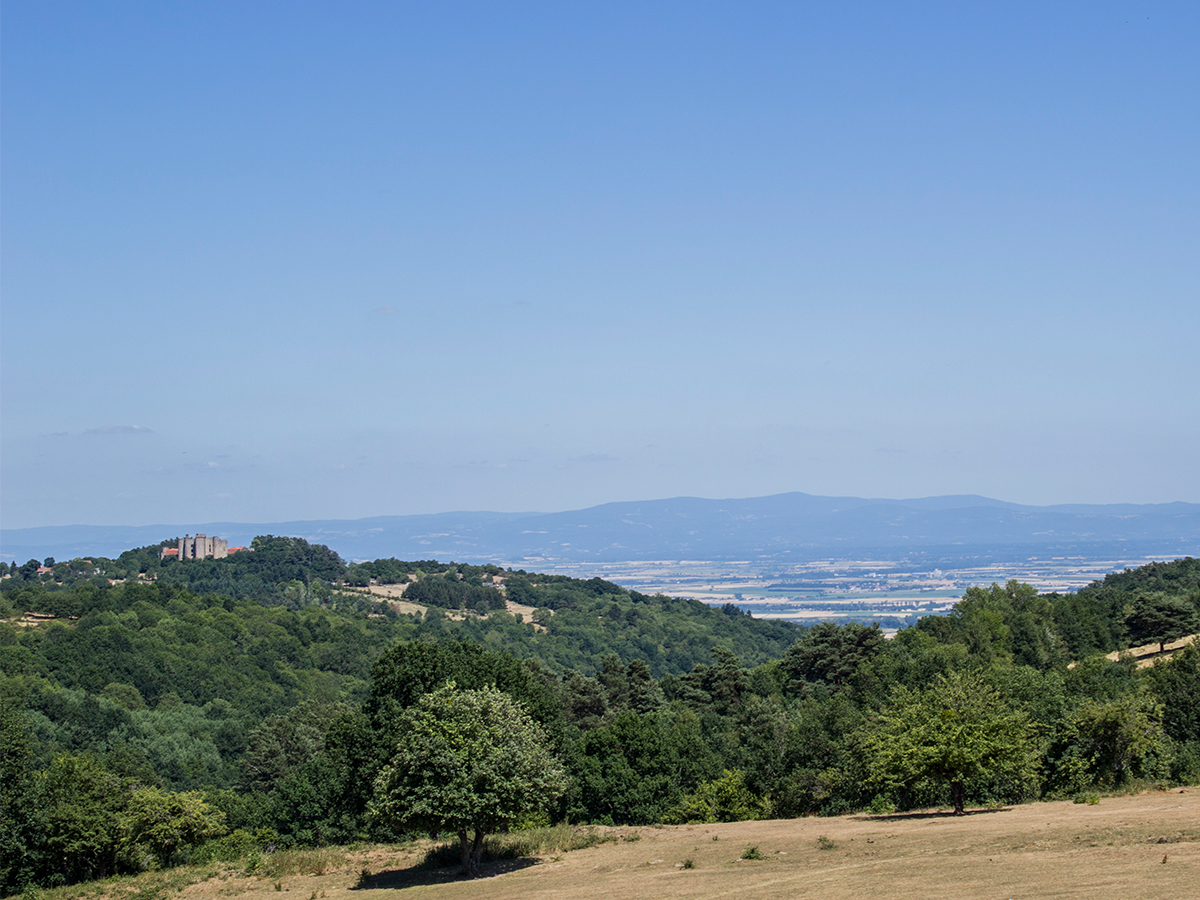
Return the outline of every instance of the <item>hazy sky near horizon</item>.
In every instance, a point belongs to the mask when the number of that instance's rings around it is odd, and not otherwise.
[[[1200,501],[1200,5],[1193,3],[141,3],[5,1],[3,14],[0,296],[0,520],[5,527],[347,518],[465,509],[550,510],[677,495],[732,497],[786,492],[893,497],[972,493],[1029,503]]]

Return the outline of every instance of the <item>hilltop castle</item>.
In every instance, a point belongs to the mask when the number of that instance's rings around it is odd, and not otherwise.
[[[179,559],[201,559],[208,558],[221,559],[228,556],[228,542],[216,536],[209,536],[198,534],[193,537],[187,535],[183,538],[179,539],[177,553]]]

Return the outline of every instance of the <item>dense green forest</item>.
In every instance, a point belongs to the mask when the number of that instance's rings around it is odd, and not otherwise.
[[[158,545],[126,552],[115,560],[32,561],[0,570],[0,887],[7,893],[253,847],[399,838],[394,821],[370,816],[373,787],[396,746],[398,721],[423,698],[451,681],[463,691],[494,686],[520,703],[546,735],[568,778],[551,817],[599,823],[654,823],[909,809],[939,804],[1014,802],[1200,778],[1200,650],[1193,647],[1141,669],[1130,656],[1109,661],[1103,653],[1200,631],[1200,561],[1189,558],[1115,573],[1073,594],[1042,594],[1017,582],[969,590],[948,616],[928,616],[887,641],[876,626],[820,624],[807,629],[689,600],[643,595],[607,582],[432,561],[344,564],[328,547],[269,535],[225,560],[161,560]],[[971,761],[966,765],[902,752],[916,740],[953,742]],[[406,584],[404,600],[427,608],[417,614],[357,589],[372,584]],[[957,722],[953,737],[924,733],[925,722]],[[505,611],[506,600],[534,609],[528,618]]]

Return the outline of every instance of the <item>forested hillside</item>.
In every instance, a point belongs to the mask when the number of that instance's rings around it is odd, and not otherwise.
[[[1114,574],[1074,594],[1044,595],[1021,583],[968,590],[949,616],[925,618],[888,641],[874,626],[818,624],[809,630],[687,600],[639,594],[609,583],[450,563],[384,560],[348,566],[326,547],[267,536],[226,560],[162,560],[155,545],[111,559],[32,562],[5,572],[0,591],[0,887],[75,881],[238,846],[396,838],[394,822],[370,815],[373,788],[396,745],[398,724],[421,697],[451,682],[462,692],[493,685],[525,706],[565,767],[568,787],[549,814],[574,821],[645,823],[904,809],[949,802],[1008,802],[1200,777],[1200,650],[1192,648],[1147,668],[1101,655],[1136,642],[1165,641],[1200,629],[1200,561],[1189,558]],[[948,708],[965,722],[958,768],[914,764],[909,744],[943,740],[918,723],[945,721]],[[149,853],[138,821],[175,816],[178,840]],[[405,584],[404,601],[426,608],[423,615],[354,589],[369,585]],[[505,611],[509,601],[534,609],[528,618]]]

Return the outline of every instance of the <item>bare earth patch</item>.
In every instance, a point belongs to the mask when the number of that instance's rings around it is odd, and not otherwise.
[[[375,595],[394,599],[402,596],[407,588],[410,582],[401,582],[403,583],[385,584],[372,584],[367,588],[358,590],[364,590],[368,593]]]
[[[745,898],[890,898],[894,900],[953,896],[956,900],[1133,897],[1143,900],[1176,900],[1196,896],[1200,878],[1200,788],[1104,799],[1096,806],[1060,802],[971,811],[960,819],[942,812],[685,826],[609,829],[618,840],[546,859],[509,860],[485,865],[485,878],[464,882],[451,870],[416,869],[426,844],[339,851],[337,864],[319,875],[248,876],[228,873],[183,888],[177,895],[188,900],[280,900],[279,894],[295,893],[302,900],[390,900],[398,896],[451,900],[513,900],[530,897],[611,900]],[[118,898],[125,892],[108,885],[107,897]],[[761,859],[741,859],[751,846]]]
[[[408,585],[408,582],[395,584],[373,585],[365,588],[343,587],[338,589],[347,593],[353,593],[364,594],[385,599],[392,608],[399,614],[418,614],[423,616],[427,609],[426,606],[399,599],[403,594]]]
[[[521,604],[511,600],[506,600],[506,611],[515,616],[520,614],[525,622],[532,623],[535,631],[543,632],[547,629],[541,624],[533,623],[533,614],[537,611],[535,607]]]
[[[388,603],[398,614],[409,615],[415,614],[423,617],[428,609],[425,606],[401,600],[389,600]]]
[[[18,627],[27,628],[32,627],[36,627],[49,624],[53,622],[71,622],[75,621],[80,617],[59,616],[29,612],[16,619],[10,621]]]
[[[506,609],[509,613],[514,615],[519,614],[523,615],[526,621],[530,621],[537,608],[506,599]]]
[[[408,585],[407,583],[380,585],[371,585],[365,588],[344,587],[340,589],[350,593],[365,594],[385,599],[396,612],[402,614],[418,614],[423,616],[427,611],[426,606],[400,599]],[[505,605],[506,611],[514,616],[520,614],[525,622],[531,622],[536,608],[506,599]],[[468,617],[468,613],[460,610],[443,610],[443,614],[453,621],[461,621]],[[538,631],[545,631],[544,626],[534,623],[533,628]]]

